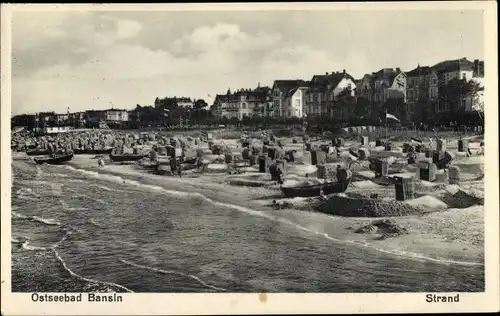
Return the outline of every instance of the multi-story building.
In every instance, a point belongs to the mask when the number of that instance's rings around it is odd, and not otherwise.
[[[484,91],[480,91],[477,95],[466,95],[463,101],[463,106],[466,112],[471,112],[479,109],[483,109],[479,111],[484,111]],[[484,61],[474,60],[473,65],[473,71],[472,80],[477,83],[484,88]]]
[[[177,97],[173,96],[175,97],[156,98],[154,103],[155,107],[155,108],[166,107],[167,107],[172,104],[177,104],[178,107],[189,108],[193,108],[194,104],[195,101],[188,97]]]
[[[69,119],[69,113],[64,113],[62,114],[56,114],[56,119],[58,124],[66,123]]]
[[[477,82],[482,82],[482,77],[484,77],[484,62],[477,60],[473,62],[469,61],[465,58],[448,60],[438,63],[431,67],[426,66],[424,67],[418,66],[414,70],[407,72],[407,97],[409,109],[412,114],[416,112],[417,107],[429,106],[430,110],[428,114],[436,115],[445,112],[456,110],[460,107],[470,112],[477,102],[482,102],[482,95],[478,96],[463,95],[456,109],[452,109],[452,105],[446,98],[440,90],[453,79],[462,79],[468,81],[473,80]]]
[[[407,93],[408,113],[410,117],[414,116],[418,109],[417,106],[421,106],[430,102],[433,108],[438,105],[438,78],[436,70],[428,66],[422,66],[418,65],[416,68],[406,73],[407,77]]]
[[[109,109],[105,111],[105,119],[106,121],[115,122],[124,122],[128,121],[129,117],[128,115],[128,111],[124,109]]]
[[[462,79],[468,81],[472,80],[474,75],[474,69],[475,63],[468,61],[465,57],[460,59],[452,60],[447,60],[439,63],[433,66],[433,68],[437,73],[438,82],[439,86],[447,85],[451,80],[456,79]],[[462,96],[459,104],[453,106],[447,99],[442,96],[438,98],[438,104],[436,108],[436,114],[452,110],[456,110],[461,106],[464,110],[466,106],[466,96]]]
[[[325,75],[314,75],[309,83],[307,91],[304,112],[309,116],[335,116],[334,106],[340,93],[344,91],[348,90],[351,96],[355,97],[356,83],[353,77],[344,70],[340,72],[325,73]]]
[[[364,98],[371,102],[373,101],[373,96],[374,92],[373,87],[373,78],[372,74],[365,74],[360,80],[356,80],[356,96]]]
[[[274,113],[273,112],[273,103],[272,92],[271,88],[267,86],[261,87],[259,82],[258,86],[254,91],[261,94],[261,101],[262,101],[260,105],[259,112],[262,117],[272,117]]]
[[[400,98],[407,102],[407,77],[406,73],[402,72],[400,68],[392,69],[394,68],[385,68],[370,74],[365,74],[361,79],[356,81],[356,98],[363,98],[369,101],[371,105],[367,108],[369,116],[373,112],[389,99],[394,98]]]
[[[308,87],[307,88],[307,82],[295,88],[288,90],[284,97],[281,106],[282,112],[282,117],[287,118],[295,117],[300,118],[304,117],[304,110],[305,98]]]
[[[474,71],[474,63],[469,61],[465,57],[460,59],[452,60],[448,60],[438,63],[432,67],[437,71],[439,84],[443,85],[447,84],[450,80],[455,79],[464,79],[468,81],[472,79]]]
[[[106,120],[106,111],[104,110],[87,110],[85,113],[86,121],[89,123],[98,123]]]
[[[373,92],[373,101],[378,103],[382,103],[386,102],[389,98],[402,98],[406,103],[406,95],[407,75],[398,68],[394,69],[390,68],[384,68],[377,72],[372,74]]]
[[[294,111],[298,109],[298,106],[293,106],[293,103],[292,99],[296,100],[301,98],[302,108],[304,103],[303,88],[307,88],[307,84],[304,80],[298,79],[293,80],[275,80],[272,89],[273,113],[274,117],[289,117],[296,116],[297,112]],[[303,108],[299,111],[303,114]],[[291,101],[292,105],[288,105]],[[290,111],[290,115],[288,115],[288,111]],[[286,101],[288,104],[284,105]]]
[[[213,116],[220,119],[223,118],[236,118],[240,120],[246,117],[263,116],[268,112],[268,108],[271,101],[271,94],[270,96],[271,89],[268,87],[260,87],[260,86],[255,89],[240,89],[233,93],[229,88],[225,95],[216,95],[214,102],[211,108]]]

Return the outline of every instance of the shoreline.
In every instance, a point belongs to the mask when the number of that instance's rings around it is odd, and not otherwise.
[[[104,174],[121,177],[125,180],[139,181],[147,185],[157,186],[165,190],[171,190],[181,192],[191,191],[184,194],[199,194],[214,203],[230,207],[245,208],[247,212],[252,213],[257,216],[262,216],[295,226],[300,230],[304,230],[314,234],[320,234],[333,241],[340,242],[346,242],[407,258],[454,264],[477,265],[484,264],[484,248],[481,240],[484,222],[484,206],[479,206],[460,209],[452,208],[420,215],[413,215],[394,217],[389,218],[397,223],[409,229],[409,234],[378,241],[374,235],[354,233],[356,229],[377,220],[382,220],[386,217],[344,217],[325,214],[311,209],[307,210],[301,207],[279,210],[275,210],[270,207],[271,200],[280,197],[280,192],[271,187],[250,187],[231,185],[224,181],[228,175],[214,174],[205,174],[195,178],[183,177],[183,178],[153,175],[137,169],[134,165],[108,165],[102,169],[95,167],[91,157],[78,157],[67,165],[88,172],[98,172],[97,176]],[[308,215],[322,218],[323,227],[309,227]],[[472,229],[475,233],[473,239],[468,235]]]

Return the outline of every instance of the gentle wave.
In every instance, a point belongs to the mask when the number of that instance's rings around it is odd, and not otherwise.
[[[468,266],[481,266],[485,264],[477,262],[460,261],[438,258],[433,258],[422,254],[393,249],[386,249],[378,247],[370,243],[352,240],[340,239],[332,237],[327,234],[306,228],[288,220],[274,216],[268,213],[255,210],[237,205],[215,201],[199,193],[192,193],[170,190],[154,185],[145,184],[138,181],[125,179],[115,175],[103,174],[93,171],[75,168],[70,166],[63,166],[69,169],[98,179],[127,184],[146,189],[162,192],[173,195],[185,197],[198,197],[206,201],[215,205],[236,210],[242,212],[287,224],[304,231],[321,236],[337,243],[341,243],[364,247],[373,250],[410,259],[417,260],[429,261],[442,264],[452,264]]]
[[[12,210],[11,214],[13,218],[26,219],[30,218],[28,217],[30,216],[23,215],[13,211]]]
[[[46,219],[41,217],[35,216],[28,216],[20,214],[16,212],[12,211],[11,214],[13,218],[24,219],[34,221],[48,225],[61,226],[61,223],[53,219]]]
[[[90,185],[101,189],[107,191],[118,191],[118,190],[110,188],[106,186],[94,184],[92,184]]]
[[[107,202],[101,199],[97,198],[94,197],[86,194],[83,194],[76,190],[66,188],[66,191],[76,193],[76,196],[81,196],[97,202],[103,204],[107,204]]]
[[[22,243],[22,248],[26,250],[40,250],[44,251],[47,250],[51,250],[51,248],[49,247],[43,247],[31,246],[30,247],[28,239]]]
[[[17,239],[13,237],[11,239],[11,243],[19,244],[23,244],[25,242],[30,239],[28,236],[20,236],[22,237],[18,237],[21,239]]]
[[[90,220],[88,222],[92,225],[98,228],[105,228],[105,226],[97,222],[96,221],[94,218],[90,218]]]
[[[34,221],[35,221],[49,225],[61,226],[61,223],[53,219],[47,219],[36,216],[32,216],[30,219]]]
[[[206,287],[217,291],[229,291],[226,289],[222,288],[211,285],[205,282],[198,277],[180,272],[178,271],[169,270],[165,270],[153,267],[138,264],[125,260],[121,259],[120,262],[124,263],[124,264],[143,269],[159,273],[166,274],[173,274],[183,276],[194,280]]]
[[[133,291],[129,289],[124,286],[111,282],[102,281],[88,278],[82,276],[76,273],[69,268],[66,263],[57,251],[53,248],[50,249],[54,252],[54,253],[56,257],[61,263],[64,269],[74,277],[87,282],[96,283],[109,286],[116,287],[120,288],[130,293],[133,293]]]
[[[29,240],[22,241],[22,248],[26,250],[33,251],[52,251],[65,270],[72,276],[84,281],[91,283],[95,283],[108,286],[120,288],[128,292],[133,293],[133,291],[117,283],[109,282],[87,278],[80,275],[76,273],[69,268],[64,260],[60,255],[56,249],[60,243],[67,239],[71,232],[67,231],[67,234],[58,242],[50,247],[41,247],[33,246],[29,245]],[[21,241],[13,239],[12,242],[21,243]]]

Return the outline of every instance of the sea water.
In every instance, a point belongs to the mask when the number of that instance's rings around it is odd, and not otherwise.
[[[115,176],[106,176],[99,173],[60,166],[38,166],[28,161],[13,160],[12,210],[12,288],[13,292],[36,291],[79,291],[92,289],[91,284],[98,284],[101,289],[140,292],[419,292],[484,291],[484,266],[480,264],[468,264],[411,258],[336,240],[328,236],[255,210],[222,203],[198,193],[192,194],[168,190],[136,180],[132,181]]]

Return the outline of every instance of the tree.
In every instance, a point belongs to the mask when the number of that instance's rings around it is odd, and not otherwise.
[[[363,97],[359,97],[356,101],[356,105],[354,110],[354,114],[358,117],[360,118],[369,116],[371,111],[370,112],[371,103],[367,98]]]
[[[197,111],[204,109],[208,106],[208,103],[204,101],[206,100],[200,99],[199,99],[195,101],[194,105],[194,109]]]
[[[386,111],[391,114],[395,115],[402,121],[408,120],[408,116],[407,105],[404,101],[404,98],[388,98],[384,104],[383,103],[382,109],[384,112],[384,116]]]
[[[449,114],[448,116],[450,121],[464,122],[468,120],[463,102],[468,97],[474,104],[472,110],[476,111],[481,118],[482,116],[482,105],[479,104],[479,95],[484,91],[484,87],[479,83],[473,80],[468,81],[464,78],[460,79],[458,78],[454,78],[440,88],[440,101],[446,105],[446,109]]]
[[[478,98],[480,93],[484,91],[484,87],[479,83],[473,80],[468,80],[455,78],[451,80],[446,84],[440,87],[440,99],[444,100],[447,104],[451,110],[456,110],[461,107],[463,98],[466,97]]]
[[[356,106],[356,98],[353,94],[352,88],[348,87],[343,90],[336,96],[331,108],[333,116],[339,118],[342,123],[347,122],[354,114]]]

